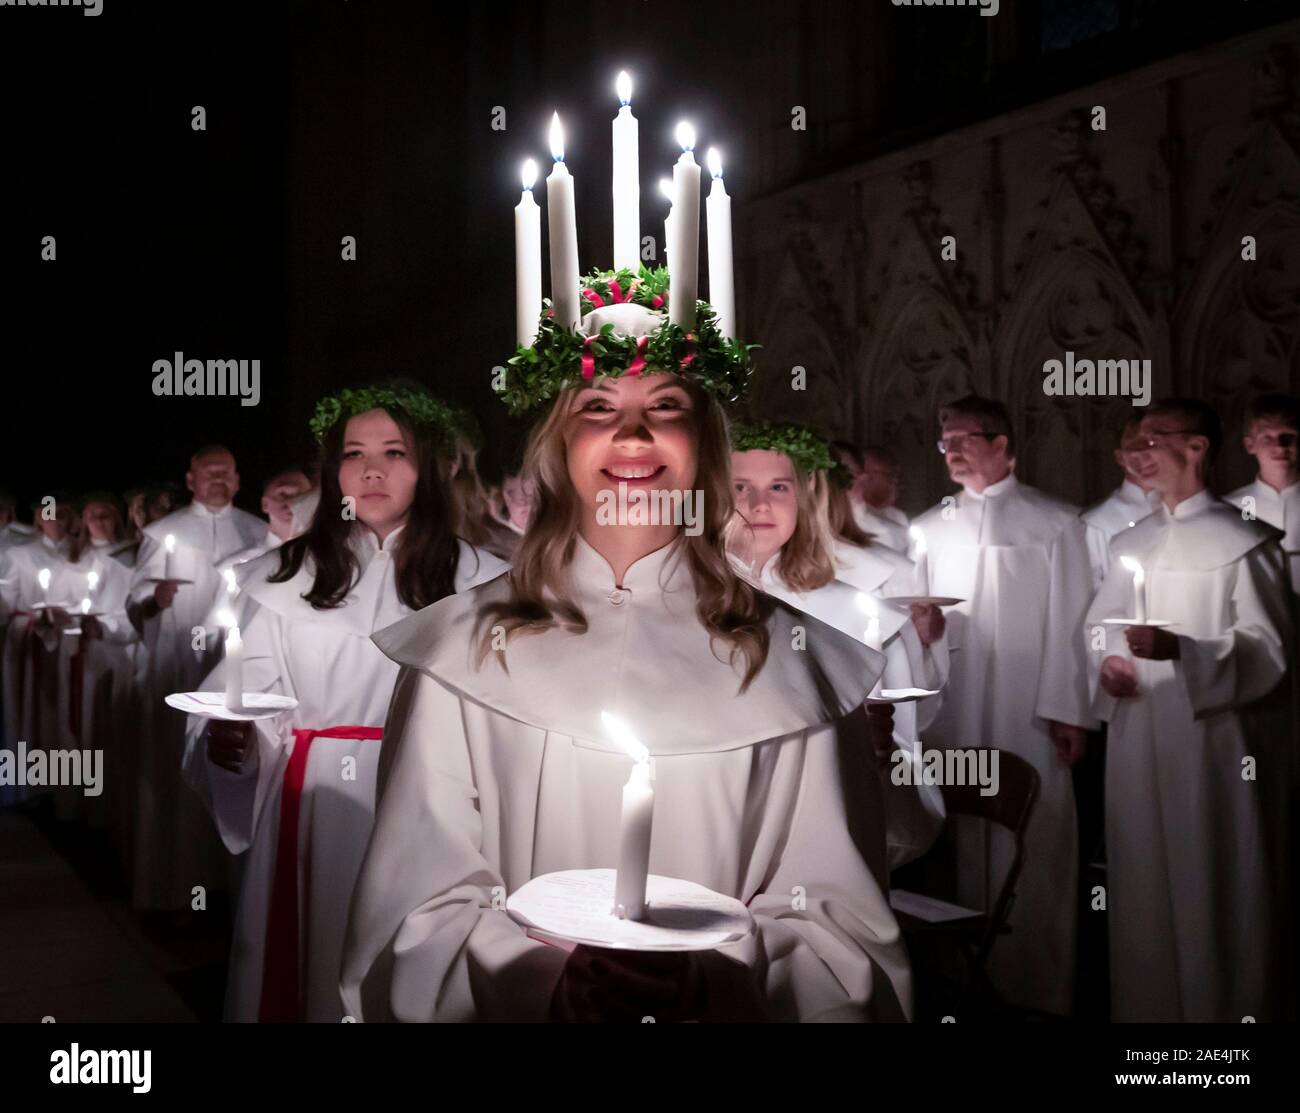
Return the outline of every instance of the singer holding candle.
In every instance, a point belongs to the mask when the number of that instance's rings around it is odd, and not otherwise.
[[[1282,958],[1289,952],[1286,909],[1290,894],[1288,821],[1295,739],[1287,661],[1295,662],[1289,591],[1279,531],[1212,496],[1205,483],[1223,434],[1216,413],[1202,401],[1166,398],[1145,409],[1131,453],[1135,472],[1162,497],[1158,509],[1112,539],[1110,568],[1086,618],[1090,646],[1098,673],[1095,708],[1108,727],[1105,800],[1112,1020],[1241,1023],[1243,1017],[1290,1020],[1295,1013]],[[1143,569],[1148,617],[1161,626],[1102,627],[1103,619],[1133,619],[1135,566]]]
[[[725,553],[722,534],[731,513],[729,446],[720,399],[743,395],[748,364],[721,352],[710,329],[697,347],[676,349],[652,278],[645,272],[632,300],[606,276],[588,279],[581,336],[605,336],[585,367],[547,361],[554,324],[545,321],[527,379],[509,377],[501,394],[519,412],[536,415],[524,466],[536,489],[533,513],[511,574],[439,603],[375,635],[375,642],[402,667],[385,729],[375,827],[352,904],[342,976],[344,1010],[361,1020],[832,1020],[902,1019],[911,1013],[910,971],[896,922],[885,898],[884,821],[873,800],[865,699],[884,665],[879,655],[756,590],[737,576]],[[506,897],[535,876],[563,870],[617,867],[632,762],[601,721],[606,709],[621,717],[655,762],[648,873],[689,880],[743,901],[756,919],[757,933],[712,951],[650,954],[553,945],[532,937],[503,910]],[[698,530],[674,521],[609,520],[601,511],[620,490],[703,493]]]
[[[504,563],[455,538],[437,460],[456,434],[450,409],[420,388],[400,383],[344,392],[320,402],[312,426],[322,443],[321,500],[306,533],[235,569],[242,591],[257,604],[240,635],[238,657],[228,656],[205,680],[203,689],[225,693],[227,706],[251,692],[296,697],[297,708],[255,723],[189,719],[185,775],[207,804],[228,852],[247,853],[224,1011],[228,1021],[340,1021],[338,998],[338,972],[348,900],[370,829],[381,730],[397,669],[370,641],[371,632],[453,592],[505,570]]]

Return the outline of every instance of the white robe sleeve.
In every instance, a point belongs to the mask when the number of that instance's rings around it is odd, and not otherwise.
[[[1076,519],[1069,522],[1054,539],[1049,551],[1049,599],[1041,649],[1042,659],[1035,712],[1039,718],[1095,730],[1099,724],[1092,714],[1086,648],[1082,636],[1084,621],[1093,592],[1093,576],[1083,522]]]
[[[568,958],[566,951],[531,939],[504,909],[505,883],[498,870],[483,854],[482,823],[458,696],[421,671],[404,667],[395,686],[380,759],[375,826],[355,889],[346,938],[340,988],[346,1013],[362,1021],[539,1021],[547,1019],[553,992]]]
[[[911,976],[905,948],[884,891],[880,817],[871,815],[879,796],[866,785],[878,775],[869,754],[862,711],[838,723],[807,731],[798,799],[785,842],[769,881],[748,903],[758,930],[745,939],[701,954],[698,959],[713,1008],[746,999],[775,1021],[903,1020],[911,1015]],[[727,1019],[724,1011],[704,1019]]]
[[[234,855],[249,849],[267,793],[278,780],[279,758],[292,739],[289,713],[254,723],[257,742],[249,759],[237,774],[213,763],[207,758],[207,735],[211,720],[198,716],[188,716],[183,762],[185,779],[206,803],[225,847]],[[241,632],[244,648],[244,691],[285,694],[281,674],[282,652],[278,651],[282,634],[280,617],[271,610],[260,607],[249,626]],[[204,691],[224,691],[226,666],[223,660],[210,672],[199,688]]]
[[[1180,655],[1174,662],[1174,671],[1198,720],[1232,709],[1238,709],[1270,694],[1287,671],[1287,647],[1291,637],[1286,573],[1276,543],[1257,546],[1237,562],[1231,597],[1233,616],[1231,627],[1221,635],[1206,638],[1178,635]]]

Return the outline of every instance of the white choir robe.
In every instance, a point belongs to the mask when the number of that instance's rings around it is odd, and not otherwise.
[[[62,631],[58,652],[57,711],[51,745],[64,750],[80,750],[89,757],[98,753],[103,781],[99,795],[89,795],[76,785],[55,789],[56,817],[65,820],[85,820],[98,829],[113,828],[120,848],[124,846],[120,823],[132,813],[133,787],[124,781],[117,736],[123,725],[129,723],[129,696],[134,677],[134,648],[139,639],[126,614],[126,601],[131,578],[130,570],[111,556],[116,544],[92,544],[75,564],[68,564],[65,590],[71,593],[67,610],[72,622]],[[104,634],[102,638],[82,639],[79,615],[87,598]],[[89,578],[93,572],[97,581],[92,592]]]
[[[859,500],[853,499],[851,505],[853,516],[858,526],[872,535],[873,542],[904,554],[909,546],[909,524],[907,516],[904,512],[893,506],[877,509]]]
[[[863,701],[884,665],[881,655],[772,599],[770,655],[744,695],[737,695],[744,658],[732,666],[695,617],[695,588],[677,542],[635,561],[617,588],[609,564],[579,537],[571,564],[573,598],[588,620],[583,634],[558,628],[513,639],[506,652],[509,675],[492,656],[476,669],[472,633],[480,606],[510,597],[506,577],[437,604],[374,636],[377,644],[402,667],[385,731],[375,828],[353,899],[341,983],[346,1011],[361,1020],[545,1020],[567,951],[535,940],[493,902],[536,876],[560,870],[616,867],[622,793],[631,762],[609,739],[599,717],[602,709],[622,716],[655,757],[655,807],[649,872],[693,881],[746,902],[758,925],[756,934],[691,959],[705,983],[710,1017],[749,1002],[781,1020],[856,1020],[910,1016],[912,983],[905,948],[885,896],[884,829],[875,800]]]
[[[398,598],[391,554],[404,530],[393,531],[382,548],[372,532],[358,524],[351,539],[362,570],[343,607],[317,611],[301,597],[315,580],[310,557],[292,579],[278,584],[266,581],[280,566],[278,550],[237,567],[242,597],[257,601],[254,614],[242,635],[244,643],[244,690],[291,696],[300,702],[294,710],[258,723],[255,754],[238,774],[216,765],[206,758],[206,719],[191,716],[187,732],[186,777],[207,803],[225,847],[233,854],[247,852],[227,982],[226,1021],[258,1021],[285,773],[294,743],[293,728],[319,729],[334,726],[382,726],[399,668],[369,640],[374,631],[412,613]],[[299,944],[301,998],[306,1021],[337,1022],[344,1016],[339,1001],[340,961],[348,904],[372,823],[379,742],[317,736],[309,749],[300,807],[298,837]],[[458,591],[503,573],[506,564],[462,541],[454,585]],[[224,691],[226,667],[224,660],[203,683],[204,690]]]
[[[11,522],[7,525],[0,528],[0,553],[17,546],[26,544],[35,539],[35,532],[32,527],[18,522]]]
[[[1134,660],[1139,694],[1118,701],[1096,686],[1096,708],[1109,725],[1106,770],[1107,899],[1113,1020],[1240,1023],[1245,1015],[1270,1020],[1289,1007],[1289,935],[1282,935],[1288,874],[1285,815],[1290,755],[1295,739],[1286,674],[1292,639],[1287,584],[1276,532],[1258,522],[1242,521],[1240,511],[1203,491],[1115,538],[1116,562],[1086,616],[1095,667],[1110,654],[1132,659],[1121,627],[1101,627],[1104,619],[1134,616],[1133,575],[1117,563],[1119,555],[1133,556],[1145,567],[1148,617],[1169,622],[1179,644],[1179,660]],[[1255,777],[1242,776],[1245,758],[1255,758]]]
[[[1254,482],[1230,493],[1225,499],[1243,511],[1250,510],[1256,519],[1261,520],[1283,532],[1282,547],[1286,556],[1292,593],[1300,596],[1300,482],[1279,491],[1257,478]]]
[[[979,494],[963,489],[952,507],[939,504],[915,520],[924,532],[928,551],[918,562],[918,578],[932,594],[965,600],[946,610],[946,637],[953,661],[943,706],[923,737],[928,746],[943,749],[991,748],[1005,750],[1029,762],[1041,777],[1041,793],[1026,832],[1026,855],[1010,919],[1011,933],[998,938],[988,964],[995,988],[1012,1004],[1062,1015],[1071,1013],[1075,971],[1077,827],[1071,771],[1059,761],[1047,727],[1050,720],[1094,730],[1082,625],[1091,594],[1091,573],[1084,527],[1076,509],[1018,481],[1013,473]],[[955,830],[957,901],[968,907],[991,908],[1015,854],[1010,832],[985,821],[959,817],[949,825]]]
[[[879,624],[877,647],[885,654],[885,668],[871,694],[879,695],[881,689],[921,688],[938,692],[947,681],[949,658],[943,642],[925,648],[911,620],[910,610],[885,602],[879,588],[899,575],[910,578],[911,562],[901,554],[872,545],[872,557],[885,576],[874,590],[835,580],[814,591],[794,591],[776,571],[777,555],[762,568],[758,582],[761,589],[791,606],[860,641],[866,640],[868,616],[858,602],[866,594],[875,600]],[[895,704],[893,725],[894,753],[878,763],[881,804],[885,810],[888,864],[891,871],[929,851],[942,828],[946,813],[939,786],[923,784],[913,773],[920,758],[920,731],[932,721],[943,699],[941,694],[922,701]],[[854,569],[862,583],[878,578],[864,574],[873,561],[857,560]],[[877,549],[891,558],[876,556]]]
[[[60,749],[63,738],[59,714],[67,715],[59,693],[59,663],[63,639],[59,629],[41,621],[41,612],[30,609],[44,601],[69,607],[85,593],[85,576],[69,558],[73,542],[67,537],[57,544],[43,536],[7,550],[0,559],[0,611],[8,618],[2,659],[5,748],[16,753],[20,740],[28,749]],[[49,790],[38,786],[0,785],[0,805],[17,803]],[[50,589],[43,593],[37,577],[44,568],[51,572]]]
[[[1085,525],[1094,581],[1094,590],[1099,587],[1110,567],[1110,547],[1112,539],[1120,532],[1133,527],[1160,506],[1160,494],[1155,491],[1146,491],[1126,478],[1120,486],[1104,500],[1084,510],[1080,516]]]
[[[215,513],[196,501],[145,527],[133,578],[128,608],[143,643],[137,682],[141,703],[136,767],[138,804],[132,898],[139,908],[175,910],[191,908],[193,886],[224,886],[227,863],[199,798],[185,782],[181,773],[186,717],[163,703],[169,693],[196,690],[223,651],[217,631],[205,627],[212,605],[226,584],[216,566],[224,559],[261,540],[267,534],[265,521],[230,505]],[[149,579],[163,576],[165,564],[164,539],[170,533],[177,539],[170,575],[195,581],[179,585],[173,606],[147,619],[142,609],[156,587]]]

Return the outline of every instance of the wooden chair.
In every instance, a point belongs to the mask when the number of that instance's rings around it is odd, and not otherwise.
[[[965,956],[969,988],[988,1004],[1000,1004],[987,978],[986,963],[999,935],[1009,932],[1008,920],[1014,903],[1016,886],[1026,853],[1025,834],[1040,792],[1040,776],[1030,763],[1002,749],[999,754],[999,792],[990,796],[981,795],[979,784],[940,786],[948,816],[964,815],[1000,825],[1010,831],[1015,843],[1014,857],[990,910],[958,920],[936,923],[922,921],[903,913],[898,914],[899,926],[912,944],[922,936],[933,942],[938,937],[948,937],[958,945]]]

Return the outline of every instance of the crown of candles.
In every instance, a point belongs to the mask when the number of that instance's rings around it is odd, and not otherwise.
[[[543,300],[541,286],[541,211],[532,194],[538,168],[530,158],[523,166],[521,199],[515,210],[517,349],[494,388],[514,413],[526,413],[551,401],[565,386],[593,378],[660,370],[685,375],[728,404],[742,399],[752,374],[749,353],[755,346],[736,342],[730,208],[718,152],[710,149],[708,160],[714,184],[707,200],[710,304],[697,300],[701,169],[694,159],[695,131],[688,123],[678,124],[677,139],[682,148],[669,189],[672,208],[665,222],[667,266],[649,269],[640,263],[638,123],[631,111],[631,81],[621,72],[617,84],[621,107],[613,122],[613,271],[596,270],[581,279],[578,261],[573,177],[565,163],[563,128],[556,113],[549,133],[554,166],[546,181],[552,298]]]

